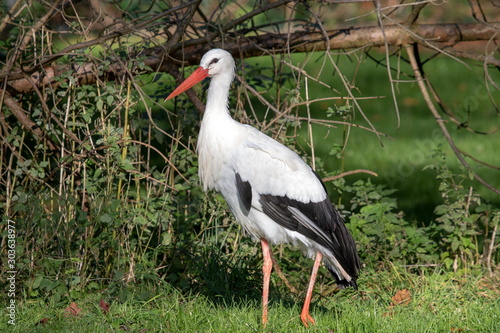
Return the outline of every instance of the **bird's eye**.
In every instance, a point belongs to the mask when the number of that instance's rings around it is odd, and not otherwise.
[[[213,64],[214,64],[218,63],[219,59],[218,58],[214,58],[214,60],[213,58],[209,64],[209,66]]]

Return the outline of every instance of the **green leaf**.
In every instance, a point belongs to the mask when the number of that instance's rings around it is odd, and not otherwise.
[[[109,223],[113,221],[113,218],[107,213],[104,214],[99,217],[99,220],[104,223]]]
[[[98,101],[97,99],[96,106],[98,110],[103,110],[103,106],[104,104],[103,100],[99,99]]]

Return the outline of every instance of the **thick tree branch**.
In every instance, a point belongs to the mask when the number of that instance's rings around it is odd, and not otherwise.
[[[384,25],[385,39],[380,26],[359,27],[331,30],[327,31],[329,39],[328,43],[325,43],[323,32],[297,32],[289,34],[265,34],[257,36],[243,37],[234,42],[226,41],[223,47],[234,55],[246,57],[259,56],[264,54],[263,49],[270,53],[281,53],[287,46],[291,52],[301,52],[324,51],[327,47],[331,50],[346,49],[355,49],[369,47],[375,47],[387,45],[392,46],[401,46],[410,43],[419,43],[423,41],[429,41],[447,44],[470,41],[485,41],[495,38],[499,39],[500,21],[490,26],[479,23],[461,24],[428,24],[412,25],[411,30],[400,25]],[[195,65],[199,63],[201,56],[213,46],[207,44],[202,40],[196,40],[197,44],[184,48],[176,54],[170,55],[175,58],[182,59],[186,65]]]
[[[399,46],[411,43],[420,43],[424,41],[430,41],[437,43],[450,44],[469,41],[484,41],[499,37],[500,22],[493,24],[486,25],[479,23],[457,24],[432,24],[412,25],[411,30],[399,25],[384,25],[384,35],[378,26],[332,30],[327,31],[329,40],[326,44],[324,34],[320,32],[298,32],[290,34],[274,34],[270,33],[257,36],[242,37],[233,41],[225,41],[224,48],[234,55],[240,57],[250,57],[263,55],[265,51],[272,54],[284,52],[285,48],[292,52],[308,52],[325,50],[328,46],[331,50],[364,48],[388,45]],[[157,71],[164,72],[171,72],[171,58],[178,59],[185,65],[196,65],[207,50],[220,44],[207,45],[205,38],[201,38],[193,41],[190,46],[178,47],[173,44],[172,49],[179,49],[175,52],[167,55],[165,47],[158,47],[147,49],[141,52],[144,64]],[[49,84],[56,84],[54,77],[66,72],[73,71],[72,75],[78,79],[81,84],[93,84],[98,78],[93,63],[78,65],[58,65],[45,68],[43,73],[37,72],[32,73],[32,78],[39,87]],[[32,92],[33,87],[23,76],[22,72],[13,71],[0,76],[0,80],[7,80],[8,85],[7,89],[12,94]],[[112,79],[124,71],[116,61],[102,74],[108,79]],[[478,56],[478,58],[490,64],[500,67],[500,60],[492,57],[487,58]],[[56,59],[62,55],[54,54],[51,59]],[[87,48],[89,42],[85,42],[80,45]],[[72,50],[78,50],[78,44],[73,46]]]

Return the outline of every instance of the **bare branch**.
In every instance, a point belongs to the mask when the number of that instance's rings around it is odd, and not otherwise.
[[[395,89],[394,82],[392,75],[390,63],[390,56],[389,52],[390,52],[384,25],[382,22],[382,14],[380,8],[380,0],[375,1],[377,9],[377,17],[380,29],[385,43],[384,47],[387,66],[386,65],[387,74],[389,79],[389,83],[391,88],[391,93],[393,101],[393,105],[394,105],[397,118],[397,126],[399,129],[401,120],[400,119],[400,115],[399,106],[397,101]],[[415,17],[412,22],[417,19]],[[418,16],[418,11],[416,15]]]
[[[493,38],[500,38],[498,34],[500,23],[495,23],[494,27],[476,23],[467,24],[425,24],[412,26],[413,33],[419,36],[420,40],[398,25],[384,25],[384,34],[379,26],[332,30],[326,31],[329,41],[325,43],[324,33],[314,32],[296,32],[286,36],[268,33],[258,36],[245,37],[237,41],[225,42],[225,49],[234,55],[245,58],[264,54],[263,48],[270,53],[281,52],[283,45],[288,44],[291,52],[308,52],[325,50],[327,46],[332,50],[358,48],[389,45],[398,46],[423,40],[444,43],[455,43],[467,41],[489,40]],[[92,64],[74,65],[59,65],[45,68],[44,73],[33,72],[32,77],[39,87],[49,84],[54,84],[54,77],[74,69],[74,76],[80,80],[82,84],[92,84],[96,79]],[[197,44],[184,47],[168,56],[181,60],[184,65],[197,65],[201,57],[209,48],[221,45],[215,42],[213,46],[205,44],[203,40],[196,40]],[[155,70],[166,72],[170,71],[171,61],[165,61],[165,48],[156,47],[142,51],[141,55],[145,56],[144,64]],[[11,94],[31,91],[31,85],[23,78],[24,74],[18,71],[4,72],[0,76],[0,80],[8,79]],[[50,62],[64,55],[69,55],[67,52],[97,44],[97,40],[73,45],[50,57]],[[125,70],[117,63],[113,63],[107,70],[104,75],[111,79]],[[478,56],[477,59],[494,65],[498,65],[499,60],[489,56]],[[102,37],[99,42],[107,39]]]
[[[329,177],[323,178],[323,182],[327,182],[342,178],[343,178],[346,176],[360,173],[364,173],[369,174],[373,176],[378,177],[378,174],[372,171],[363,169],[355,169],[357,170],[352,170],[345,172],[341,173],[341,174]]]
[[[180,20],[176,30],[167,43],[166,48],[170,49],[174,44],[179,42],[185,32],[187,26],[191,21],[193,16],[196,12],[201,2],[201,0],[195,0],[197,1],[191,4],[188,8],[186,13],[184,17]]]
[[[487,22],[486,17],[484,13],[478,0],[469,0],[470,8],[471,6],[472,15],[477,21],[482,22]]]
[[[5,30],[10,23],[11,23],[14,18],[21,14],[21,10],[18,8],[25,2],[22,0],[17,0],[10,8],[7,14],[5,15],[0,24],[0,36],[4,35],[5,34]]]
[[[53,151],[57,151],[58,149],[56,144],[49,138],[48,139],[38,125],[31,120],[26,114],[26,113],[14,98],[9,94],[5,91],[3,98],[3,104],[9,108],[17,119],[26,129],[34,134],[41,139],[46,139],[48,148]]]
[[[13,53],[0,73],[0,80],[3,80],[6,76],[10,72],[13,65],[17,60],[21,53],[21,52],[25,50],[28,44],[32,41],[34,34],[26,34],[20,42],[15,48]],[[31,31],[35,32],[41,29],[47,22],[61,2],[61,0],[57,0],[44,16],[42,17],[32,26]]]
[[[414,4],[414,5],[410,14],[407,18],[403,24],[406,25],[411,25],[415,23],[419,16],[422,9],[429,3],[424,1],[424,2]]]

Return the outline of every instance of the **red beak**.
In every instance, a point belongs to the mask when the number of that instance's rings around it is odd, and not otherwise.
[[[195,71],[176,88],[165,100],[166,101],[173,98],[192,87],[204,79],[209,76],[208,71],[209,70],[202,67],[198,67]]]

